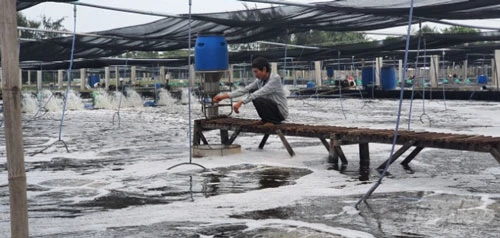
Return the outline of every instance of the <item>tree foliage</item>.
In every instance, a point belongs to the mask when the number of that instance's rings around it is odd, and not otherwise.
[[[43,16],[41,21],[38,21],[29,19],[21,13],[17,11],[17,20],[18,26],[23,27],[38,29],[47,30],[51,30],[60,31],[65,30],[63,26],[64,17],[59,19],[55,20],[49,17]],[[36,31],[26,30],[20,30],[20,38],[33,39],[44,39],[48,38],[59,37],[60,35],[59,33],[47,32]]]
[[[474,33],[481,32],[477,29],[471,28],[470,27],[458,26],[450,26],[452,27],[444,28],[442,31],[442,33],[446,34],[451,33]]]

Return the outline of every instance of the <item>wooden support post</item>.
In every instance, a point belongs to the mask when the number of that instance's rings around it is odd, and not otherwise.
[[[259,145],[259,149],[263,149],[266,143],[268,138],[269,138],[269,134],[265,134]]]
[[[348,162],[344,153],[343,154],[343,149],[342,151],[341,146],[335,146],[334,149],[335,147],[335,152],[337,153],[340,158],[342,163],[342,167],[345,167],[348,163]]]
[[[222,129],[220,130],[221,144],[226,144],[229,139],[228,130],[224,130]]]
[[[80,90],[85,90],[86,86],[86,70],[87,69],[83,68],[81,69],[80,70],[80,77],[81,79]]]
[[[21,108],[21,83],[19,80],[20,76],[17,29],[16,4],[16,0],[2,0],[0,3],[0,38],[2,74],[3,98],[3,106],[6,155],[7,159],[10,206],[11,237],[21,238],[25,238],[29,237],[29,231],[27,205],[27,195],[26,176],[24,164],[24,155],[22,123]]]
[[[417,146],[401,163],[402,166],[408,166],[409,163],[425,148]]]
[[[369,179],[370,169],[370,162],[369,147],[369,143],[360,143],[359,146],[360,164],[359,168],[359,172],[360,176],[358,180],[365,181]]]
[[[104,78],[105,83],[104,81],[105,86],[105,90],[108,90],[109,89],[110,75],[110,67],[105,67],[105,80]]]
[[[491,148],[490,152],[492,155],[497,161],[498,162],[500,163],[500,154],[499,150],[495,148]]]
[[[196,145],[200,145],[200,137],[201,129],[200,122],[198,121],[194,121],[193,126],[193,145],[196,146]]]
[[[408,141],[410,142],[405,143],[400,149],[395,152],[394,153],[391,158],[390,158],[380,165],[377,169],[379,172],[385,168],[387,162],[390,160],[390,164],[391,164],[395,161],[404,153],[416,143],[412,141]]]
[[[328,149],[329,153],[328,162],[334,164],[332,165],[334,170],[339,170],[338,163],[338,159],[339,157],[337,152],[336,154],[334,139],[334,134],[330,135],[330,143],[327,145],[329,146]]]
[[[327,142],[325,138],[321,137],[318,139],[320,139],[322,143],[325,147],[328,152],[330,152],[330,150],[329,146],[330,146],[328,142]]]
[[[237,128],[233,133],[231,137],[229,139],[225,144],[226,145],[231,145],[235,140],[239,134],[241,130],[240,128]]]
[[[281,130],[277,129],[276,132],[277,136],[278,135],[282,142],[285,147],[290,155],[291,156],[293,157],[295,154],[295,153],[286,139],[282,133]]]
[[[58,89],[61,89],[63,86],[63,74],[64,76],[63,72],[65,71],[61,70],[58,70],[58,75],[57,73],[58,77],[57,75],[58,79]]]
[[[409,173],[413,174],[414,172],[414,171],[409,165],[409,164],[420,152],[425,147],[418,147],[418,146],[410,153],[409,157],[408,155],[403,162],[401,162],[402,167],[403,165],[403,169]]]

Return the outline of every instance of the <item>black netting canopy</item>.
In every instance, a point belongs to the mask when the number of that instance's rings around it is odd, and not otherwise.
[[[33,6],[39,4],[43,2],[72,2],[76,0],[17,0],[16,3],[17,11],[20,11]]]
[[[223,33],[229,44],[248,43],[263,40],[270,40],[293,33],[313,30],[336,31],[365,31],[405,25],[408,24],[408,16],[409,0],[378,1],[368,0],[350,0],[315,3],[308,6],[283,6],[259,9],[192,15],[192,24],[193,44],[196,35],[203,33]],[[97,32],[92,33],[100,36],[77,36],[75,58],[91,59],[118,55],[128,51],[169,51],[187,48],[189,23],[187,14],[165,18],[151,23]],[[415,7],[414,11],[415,23],[421,20],[438,22],[442,19],[473,19],[500,18],[500,2],[496,0],[415,0]],[[404,37],[387,40],[364,43],[338,45],[317,50],[303,49],[290,49],[289,56],[311,60],[319,60],[337,57],[339,50],[343,56],[367,57],[384,56],[401,56],[405,41]],[[448,48],[451,54],[452,49],[456,51],[456,56],[465,55],[468,50],[473,50],[469,47],[469,43],[480,42],[490,46],[500,39],[500,32],[491,32],[487,33],[453,34],[425,34],[426,49]],[[71,37],[62,37],[22,43],[20,57],[22,61],[56,61],[70,59]],[[230,61],[237,62],[241,58],[248,59],[248,54],[265,55],[272,59],[275,54],[277,58],[282,57],[283,49],[263,52],[240,52],[231,54]],[[412,37],[411,49],[417,49],[418,37]]]

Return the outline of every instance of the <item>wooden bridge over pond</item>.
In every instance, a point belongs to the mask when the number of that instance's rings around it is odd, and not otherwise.
[[[390,130],[316,125],[309,125],[288,123],[269,126],[259,125],[257,120],[230,118],[205,119],[195,120],[193,137],[194,145],[209,144],[202,132],[210,130],[220,130],[221,144],[231,145],[241,132],[257,133],[264,135],[258,147],[262,150],[270,135],[278,135],[291,157],[296,153],[288,142],[286,136],[317,138],[322,142],[329,154],[329,162],[333,164],[333,169],[342,170],[346,168],[348,161],[342,149],[343,145],[359,144],[359,168],[361,180],[368,180],[370,166],[369,143],[393,144],[394,131]],[[409,163],[425,148],[433,148],[481,152],[490,153],[500,164],[500,137],[429,132],[399,131],[396,143],[401,146],[390,159],[391,164],[407,151],[412,149],[411,153],[400,163],[407,170],[412,172]],[[385,162],[376,168],[380,172],[385,166]],[[339,168],[339,158],[342,163]]]

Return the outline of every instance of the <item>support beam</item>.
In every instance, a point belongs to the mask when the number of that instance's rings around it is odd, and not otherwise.
[[[322,143],[325,147],[328,152],[330,152],[330,150],[329,146],[330,146],[326,139],[322,137],[319,138]]]
[[[80,90],[82,90],[82,91],[86,89],[86,70],[87,69],[84,68],[80,69],[80,77],[81,79]]]
[[[104,82],[105,86],[105,90],[108,90],[109,89],[110,75],[110,67],[105,67],[105,77]]]
[[[161,66],[159,72],[159,76],[158,81],[162,83],[166,83],[165,66]]]
[[[376,57],[376,76],[375,74],[376,80],[376,85],[381,86],[381,69],[383,66],[383,59],[382,57],[378,57],[377,59]]]
[[[463,63],[463,78],[464,82],[467,80],[468,76],[468,60],[464,60]]]
[[[321,62],[319,61],[315,61],[314,64],[315,68],[314,73],[315,71],[314,78],[316,83],[316,87],[318,87],[322,86],[321,71]]]
[[[228,81],[230,82],[234,82],[234,66],[235,65],[231,64],[229,66],[229,76]]]
[[[263,149],[267,140],[268,139],[270,134],[265,134],[259,145],[259,149]]]
[[[276,134],[278,135],[282,142],[285,147],[290,155],[291,156],[293,157],[295,154],[295,153],[286,139],[281,131],[281,130],[277,129],[279,130],[276,130]]]
[[[329,146],[328,149],[329,153],[328,162],[333,164],[333,169],[335,170],[339,170],[338,163],[338,158],[339,158],[338,154],[335,149],[335,144],[334,140],[335,135],[331,134],[333,135],[330,135],[330,143],[327,145]]]
[[[3,103],[5,142],[8,171],[9,197],[11,232],[11,237],[21,238],[25,238],[29,237],[29,231],[27,205],[27,195],[26,176],[24,164],[24,153],[21,108],[21,86],[20,75],[17,29],[16,0],[2,0],[0,3],[0,41],[2,73]]]
[[[57,73],[58,77],[57,75],[58,79],[58,89],[61,89],[63,86],[63,72],[65,71],[61,70],[58,70],[58,75]]]
[[[226,145],[231,145],[235,140],[239,134],[241,130],[240,128],[237,128],[233,133],[229,139],[225,144]]]
[[[118,89],[119,85],[119,75],[120,75],[118,66],[115,66],[115,87],[116,85],[115,89],[116,91],[120,90]]]
[[[370,168],[370,162],[369,147],[369,143],[360,143],[359,146],[360,164],[359,168],[359,172],[360,176],[358,180],[365,181],[369,180]]]
[[[497,161],[498,162],[500,163],[500,153],[498,149],[494,148],[492,148],[491,151],[491,153],[493,156]]]
[[[414,173],[414,172],[409,165],[410,162],[422,151],[424,147],[421,147],[417,146],[401,163],[401,164],[405,170],[411,172],[409,173]]]
[[[496,84],[497,88],[497,90],[500,84],[500,50],[495,50],[495,57],[494,62],[495,62],[494,66],[496,74],[494,75],[494,79],[493,79]]]
[[[395,161],[404,153],[416,143],[412,141],[408,141],[410,142],[405,143],[400,149],[395,152],[394,153],[391,158],[390,158],[380,165],[379,166],[377,169],[379,172],[385,168],[387,162],[390,160],[390,164],[391,164]]]
[[[42,71],[38,70],[37,73],[37,91],[41,91],[43,87],[42,76]]]
[[[190,71],[189,76],[190,76],[188,85],[191,87],[194,87],[195,82],[196,74],[194,66],[194,64],[191,64],[189,68]]]
[[[432,55],[431,60],[430,77],[431,83],[431,87],[433,88],[437,88],[438,86],[439,68],[439,55]]]
[[[137,75],[136,66],[131,66],[131,84],[134,85],[137,83]]]
[[[403,78],[403,74],[404,70],[403,66],[403,62],[402,60],[398,60],[398,68],[399,66],[398,74],[400,82],[403,82],[403,80],[407,80]],[[416,72],[413,73],[416,74]],[[415,70],[417,70],[416,68]]]
[[[27,73],[27,84],[28,86],[31,85],[31,70],[28,70]]]
[[[225,130],[221,129],[220,132],[221,144],[226,144],[228,142],[229,138],[228,130]]]

